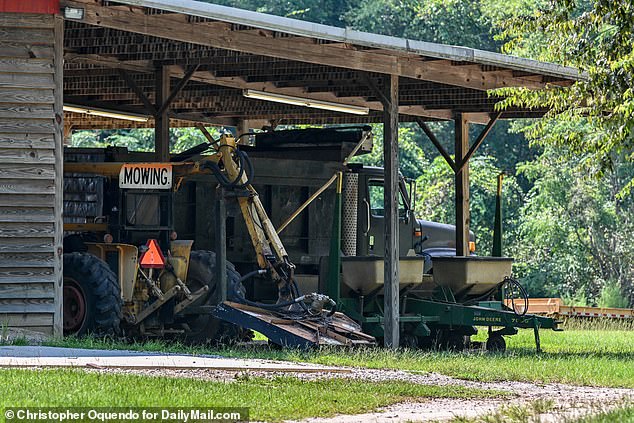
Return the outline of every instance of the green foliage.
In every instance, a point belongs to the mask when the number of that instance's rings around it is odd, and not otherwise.
[[[634,166],[623,164],[618,171],[597,179],[583,174],[560,148],[549,147],[539,159],[519,166],[519,170],[533,185],[527,196],[525,204],[521,211],[522,217],[518,232],[517,257],[521,265],[518,269],[533,294],[552,296],[561,295],[571,297],[578,295],[587,298],[590,304],[595,304],[605,283],[614,283],[631,296],[634,275],[631,264],[634,259],[634,238],[632,214],[634,210],[634,201],[630,199],[619,199],[616,195],[634,175]]]
[[[400,171],[407,178],[414,179],[426,171],[427,161],[425,157],[425,153],[421,147],[420,140],[412,126],[407,126],[403,125],[399,127],[398,139],[399,137],[399,149]],[[371,166],[383,167],[383,126],[375,123],[372,127],[372,131],[374,135],[373,142],[373,149],[371,153],[353,158],[352,162],[362,163]]]
[[[512,45],[531,38],[535,32],[549,34],[547,48],[542,47],[541,54],[559,62],[576,66],[585,73],[584,79],[570,88],[550,87],[540,91],[506,89],[499,91],[511,96],[500,105],[504,107],[512,105],[551,108],[545,118],[536,122],[529,132],[532,138],[544,144],[564,147],[573,156],[582,155],[584,159],[580,164],[587,170],[599,176],[614,169],[621,160],[633,160],[634,138],[634,93],[631,82],[634,77],[634,46],[632,39],[634,24],[634,5],[630,2],[616,2],[601,0],[567,0],[551,3],[542,10],[534,10],[530,19],[516,17],[507,27],[506,33],[515,38]],[[629,184],[624,187],[625,194],[633,185]],[[566,130],[558,130],[565,121]]]
[[[325,24],[339,26],[344,26],[345,22],[341,20],[341,16],[351,7],[353,2],[349,0],[270,0],[266,1],[258,0],[202,0],[208,2],[246,9],[271,14],[315,22]]]
[[[483,14],[484,1],[456,0],[428,0],[424,1],[408,0],[371,0],[360,2],[344,15],[344,21],[356,29],[383,34],[433,42],[474,47],[490,50],[497,50],[499,46],[490,31],[490,25],[487,18]]]
[[[580,287],[580,288],[573,292],[571,292],[560,294],[560,296],[564,304],[570,306],[577,306],[582,307],[589,306],[588,300],[585,291],[584,287]],[[555,295],[558,293],[553,294],[550,292],[541,296],[548,296]],[[533,290],[538,290],[539,288],[533,287]]]
[[[475,156],[470,163],[470,199],[472,230],[475,232],[478,255],[490,255],[492,247],[493,229],[497,188],[497,177],[502,171],[496,166],[494,158],[487,156]],[[425,171],[417,180],[417,198],[416,203],[420,217],[425,219],[447,223],[455,223],[454,182],[454,174],[442,157],[436,157]],[[517,229],[519,217],[518,213],[523,197],[523,192],[513,175],[507,175],[503,183],[503,200],[504,236],[503,242],[505,246],[504,251],[508,254],[510,245]]]
[[[100,130],[83,130],[77,131],[72,134],[70,146],[74,147],[95,148],[104,148],[110,146],[123,147],[127,147],[129,151],[154,151],[154,129],[148,129]],[[173,153],[178,153],[207,141],[201,132],[196,128],[172,128],[170,131],[170,151]],[[215,138],[220,135],[220,129],[215,127],[207,128],[211,135]]]
[[[625,308],[629,306],[629,302],[627,298],[623,296],[621,286],[619,282],[614,280],[610,280],[605,282],[600,292],[599,297],[597,301],[597,306],[602,307],[608,307]]]

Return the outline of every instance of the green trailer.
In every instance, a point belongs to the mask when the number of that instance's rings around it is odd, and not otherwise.
[[[515,335],[519,328],[534,329],[536,349],[540,350],[539,329],[559,330],[554,319],[525,313],[527,307],[516,281],[511,278],[510,272],[512,259],[493,257],[445,257],[433,259],[434,274],[423,274],[425,261],[423,257],[401,257],[400,264],[400,337],[402,346],[413,348],[435,348],[457,351],[476,346],[469,338],[477,333],[477,327],[485,327],[489,333],[485,349],[492,351],[505,351],[506,345],[503,336]],[[341,311],[362,324],[364,332],[374,336],[380,341],[383,336],[383,261],[381,257],[342,257],[340,278],[330,285],[330,296],[338,299]]]

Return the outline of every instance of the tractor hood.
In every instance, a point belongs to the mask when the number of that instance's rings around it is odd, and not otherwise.
[[[433,256],[438,255],[455,255],[455,244],[456,230],[455,225],[446,224],[419,219],[417,221],[422,234],[422,239],[421,248],[423,252],[427,252]],[[475,235],[471,230],[469,240],[475,242]]]

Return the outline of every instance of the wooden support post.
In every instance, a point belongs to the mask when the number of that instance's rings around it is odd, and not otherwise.
[[[457,163],[455,171],[462,169],[469,161],[478,148],[479,148],[498,120],[502,114],[501,112],[496,112],[490,119],[472,146],[471,146],[461,162]]]
[[[63,96],[63,78],[64,22],[61,17],[54,17],[54,79],[55,83],[54,96],[54,155],[55,159],[54,206],[53,212],[54,220],[54,250],[53,254],[54,274],[54,298],[53,335],[63,337],[63,207],[63,178],[64,127]]]
[[[455,162],[464,164],[460,167],[456,167],[455,180],[455,199],[456,221],[456,256],[469,256],[470,211],[469,200],[469,163],[464,161],[469,150],[469,124],[462,113],[456,113],[454,117],[455,129]]]
[[[391,75],[386,78],[384,87],[386,100],[384,107],[384,177],[385,238],[384,267],[384,345],[389,348],[398,348],[400,327],[399,322],[399,220],[398,212],[399,180],[398,141],[398,75]]]
[[[168,75],[167,90],[168,94],[167,98],[163,97],[162,103],[157,103],[157,114],[162,114],[167,111],[169,107],[176,98],[179,95],[200,65],[195,65],[189,69],[178,83],[174,89],[170,91],[169,76],[170,73],[169,68],[166,71]]]
[[[165,107],[161,112],[155,115],[155,148],[156,160],[160,162],[170,162],[169,139],[169,117],[168,115],[169,107]],[[170,93],[170,75],[168,67],[162,66],[155,71],[155,90],[156,94],[155,103],[157,108],[166,103]]]
[[[236,128],[237,136],[248,133],[250,129],[250,121],[246,119],[243,119],[239,120],[238,125]]]
[[[216,299],[218,303],[224,302],[227,298],[227,282],[226,235],[226,201],[224,189],[220,187],[216,189],[214,218],[215,224],[215,235],[214,239],[216,256],[215,270],[216,290]]]

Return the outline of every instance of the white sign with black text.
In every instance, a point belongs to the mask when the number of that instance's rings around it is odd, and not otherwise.
[[[171,189],[172,185],[172,164],[142,163],[129,163],[123,165],[120,171],[119,180],[119,187],[126,189]]]

